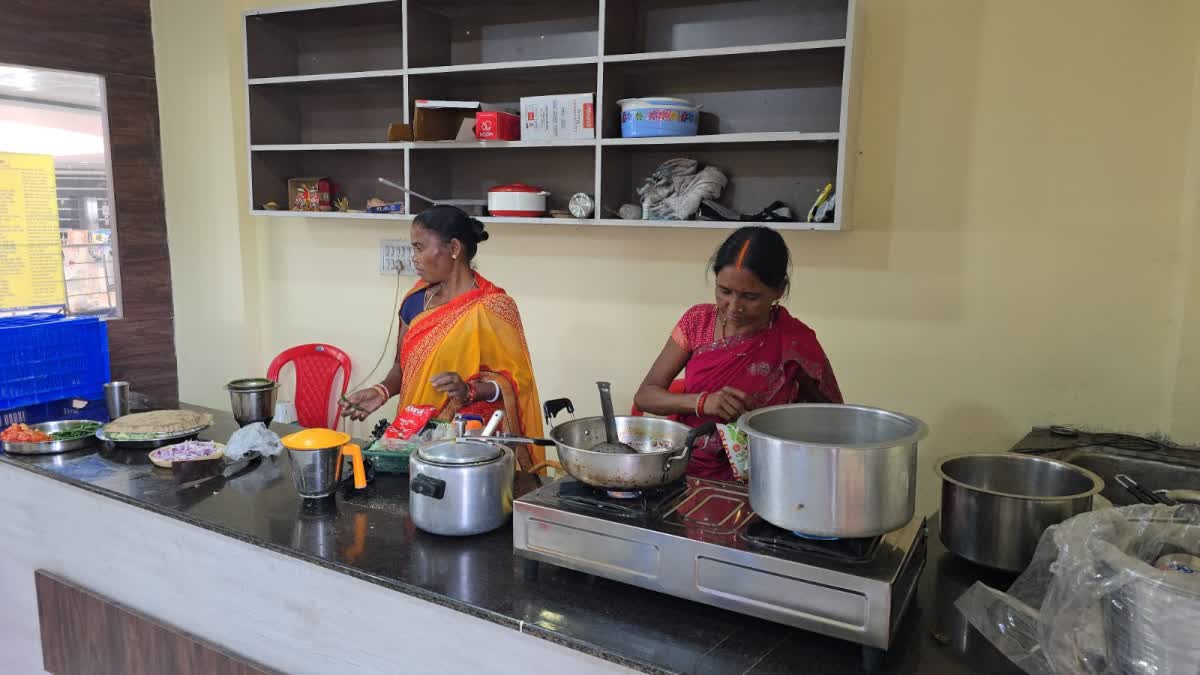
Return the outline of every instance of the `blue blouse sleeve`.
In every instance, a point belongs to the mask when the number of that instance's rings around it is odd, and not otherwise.
[[[424,310],[426,289],[423,289],[412,294],[405,299],[400,308],[400,318],[403,325],[407,326]]]

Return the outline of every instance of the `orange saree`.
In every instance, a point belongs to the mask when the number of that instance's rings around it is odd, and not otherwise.
[[[448,419],[456,413],[477,413],[487,418],[496,408],[505,410],[504,429],[512,434],[539,437],[543,434],[539,400],[529,352],[517,306],[504,290],[476,273],[476,288],[455,298],[446,304],[420,313],[411,320],[401,347],[400,361],[403,374],[399,405],[433,405],[439,407],[439,418]],[[477,402],[464,407],[433,388],[430,379],[443,372],[457,372],[465,381],[484,380],[495,382],[502,395],[495,403]],[[525,469],[544,460],[544,450],[533,446],[517,453],[518,464]],[[405,298],[425,289],[429,285],[420,280]]]

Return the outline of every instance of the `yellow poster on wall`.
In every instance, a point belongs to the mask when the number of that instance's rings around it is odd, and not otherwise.
[[[0,309],[59,307],[65,304],[65,290],[53,156],[0,152]]]

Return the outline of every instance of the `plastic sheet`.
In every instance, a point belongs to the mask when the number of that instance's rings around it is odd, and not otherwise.
[[[231,436],[225,450],[226,457],[235,460],[239,459],[249,451],[256,450],[266,457],[278,455],[283,449],[279,436],[270,430],[261,422],[256,422],[240,429]]]
[[[1162,675],[1195,675],[1200,672],[1200,573],[1156,569],[1155,562],[1171,554],[1200,554],[1200,508],[1190,505],[1174,507],[1137,505],[1085,513],[1046,530],[1030,565],[1005,593],[976,582],[955,604],[971,624],[1011,660],[1031,675],[1101,674]]]

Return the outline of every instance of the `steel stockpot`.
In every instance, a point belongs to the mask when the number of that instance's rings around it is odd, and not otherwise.
[[[790,531],[813,536],[847,538],[869,537],[895,530],[910,522],[915,510],[917,444],[927,433],[926,424],[915,418],[874,407],[832,404],[791,404],[760,409],[743,415],[737,426],[748,435],[750,499],[754,511],[766,521]]]
[[[935,468],[942,480],[940,538],[949,550],[973,562],[997,569],[1015,572],[1024,570],[1032,558],[1042,534],[1048,527],[1091,509],[1094,496],[1103,490],[1104,482],[1099,476],[1080,467],[1049,458],[1013,453],[965,454],[942,459]]]

